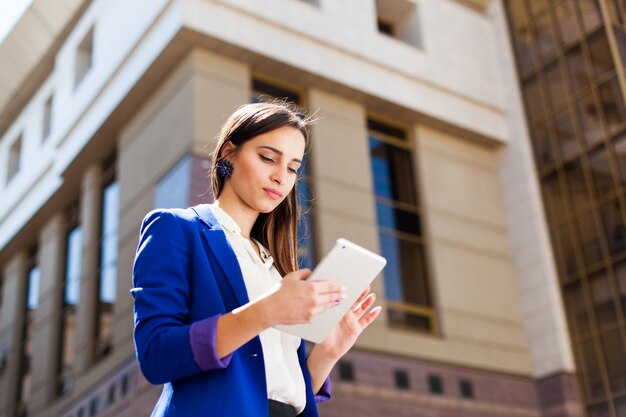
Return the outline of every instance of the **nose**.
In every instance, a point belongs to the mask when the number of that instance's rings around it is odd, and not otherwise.
[[[277,168],[273,170],[271,177],[272,181],[278,184],[283,184],[286,180],[286,168],[281,166],[278,166]]]

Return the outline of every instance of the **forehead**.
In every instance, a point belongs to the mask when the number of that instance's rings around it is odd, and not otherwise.
[[[265,133],[257,136],[245,143],[255,147],[262,146],[269,146],[275,148],[280,151],[289,159],[295,158],[302,159],[305,149],[305,139],[299,129],[290,126],[286,126]]]

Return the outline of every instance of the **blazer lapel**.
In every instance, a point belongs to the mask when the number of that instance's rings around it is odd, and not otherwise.
[[[234,252],[228,241],[224,232],[208,205],[199,205],[192,208],[197,214],[203,224],[200,226],[202,235],[211,249],[220,267],[229,281],[241,306],[249,302],[247,292],[239,264]]]

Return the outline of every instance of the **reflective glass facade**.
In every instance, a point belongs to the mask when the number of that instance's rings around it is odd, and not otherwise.
[[[510,31],[531,139],[559,276],[584,402],[589,416],[626,416],[626,199],[624,194],[626,175],[626,116],[624,66],[626,62],[626,2],[618,0],[506,0]]]

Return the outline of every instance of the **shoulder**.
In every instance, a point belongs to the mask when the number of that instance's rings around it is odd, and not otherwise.
[[[170,228],[180,228],[185,229],[196,223],[198,219],[197,213],[191,208],[183,209],[176,208],[166,209],[159,208],[151,211],[145,215],[141,225],[141,229],[143,232],[146,228],[150,228],[159,225],[159,227]]]

